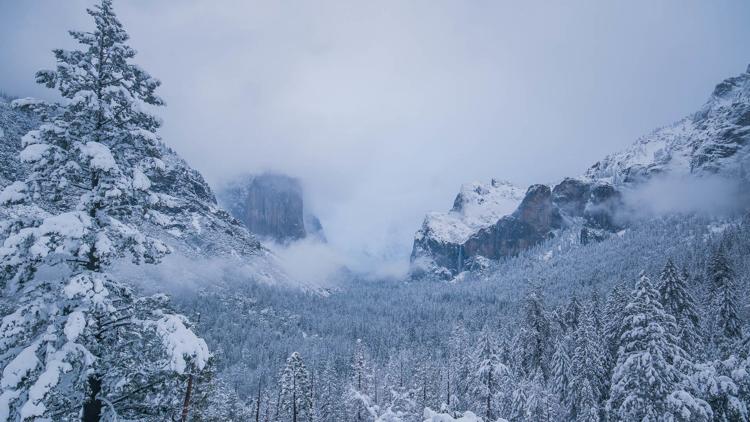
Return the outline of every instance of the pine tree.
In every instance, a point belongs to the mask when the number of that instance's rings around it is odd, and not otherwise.
[[[431,408],[437,408],[436,404],[433,399],[436,396],[434,382],[437,378],[433,366],[431,365],[432,357],[426,354],[418,357],[415,365],[413,379],[413,390],[416,394],[416,403],[418,409]]]
[[[603,315],[603,311],[599,289],[595,287],[591,293],[590,298],[590,302],[592,309],[592,314],[594,318],[594,327],[596,331],[601,334],[604,334],[604,325],[602,319]]]
[[[673,414],[677,404],[689,407],[694,410],[708,407],[703,401],[695,398],[688,392],[683,390],[686,376],[678,370],[674,363],[679,359],[680,352],[676,337],[674,318],[665,312],[659,300],[659,294],[646,276],[642,276],[638,282],[625,309],[622,323],[623,331],[620,341],[617,363],[614,370],[607,408],[611,418],[617,420],[679,420],[679,414]]]
[[[528,386],[526,381],[521,381],[513,390],[508,413],[510,422],[523,422],[527,421],[527,400],[528,402],[527,392]]]
[[[18,195],[3,195],[17,205],[29,207],[23,217],[6,223],[11,228],[0,251],[1,281],[4,302],[14,310],[0,323],[0,366],[6,368],[0,387],[3,399],[2,416],[13,419],[35,418],[68,419],[80,414],[84,422],[117,417],[160,421],[180,407],[183,401],[182,391],[193,370],[203,369],[209,354],[205,343],[191,332],[185,317],[170,312],[165,297],[138,298],[128,286],[107,274],[110,264],[129,255],[134,263],[156,263],[170,250],[161,242],[144,235],[125,221],[128,216],[143,213],[152,197],[144,170],[153,165],[158,119],[141,111],[141,104],[162,104],[154,92],[159,82],[128,61],[136,54],[125,43],[127,36],[112,10],[111,1],[105,0],[89,12],[96,24],[94,32],[70,32],[84,50],[54,50],[58,65],[55,71],[39,71],[37,81],[58,89],[67,102],[38,129],[25,135],[20,158],[28,168],[26,179],[9,186]]]
[[[617,353],[619,348],[622,331],[622,321],[625,307],[628,302],[627,288],[624,282],[616,285],[608,296],[604,309],[604,331],[603,335],[605,342],[606,362],[607,372],[611,377],[611,371],[613,370],[617,360]]]
[[[507,386],[507,379],[509,375],[509,369],[501,361],[494,338],[491,332],[485,328],[480,335],[477,347],[472,357],[473,369],[468,380],[473,403],[472,407],[487,420],[494,420],[500,410],[502,399],[501,394]]]
[[[372,376],[372,372],[366,348],[361,339],[358,339],[355,344],[354,352],[351,365],[352,371],[352,377],[349,389],[349,400],[350,414],[353,420],[360,422],[366,420],[368,413],[366,407],[371,401],[370,393]]]
[[[332,361],[328,360],[324,366],[321,372],[318,383],[318,398],[316,403],[317,409],[317,420],[334,422],[339,420],[338,403],[340,399],[340,395],[336,383],[336,372]]]
[[[596,422],[600,421],[600,411],[596,397],[596,393],[587,379],[583,378],[579,384],[576,384],[577,388],[576,395],[576,414],[574,420],[577,422]]]
[[[747,393],[746,387],[750,387],[747,363],[733,357],[724,361],[719,360],[705,363],[697,364],[691,376],[692,385],[696,386],[698,395],[709,404],[713,417],[713,421],[721,422],[738,421],[744,422],[748,421],[748,397],[742,395]]]
[[[564,319],[565,321],[565,332],[574,332],[578,327],[579,322],[581,313],[581,307],[580,303],[575,295],[573,295],[565,311]]]
[[[558,396],[560,403],[564,404],[568,403],[569,397],[573,389],[573,385],[571,383],[572,375],[571,358],[573,346],[572,345],[573,341],[570,336],[566,335],[558,341],[555,347],[555,351],[552,357],[551,368],[551,384],[554,391]]]
[[[710,260],[707,270],[709,281],[709,311],[713,318],[710,329],[712,342],[722,358],[728,357],[742,340],[742,334],[741,321],[739,317],[737,301],[738,295],[733,273],[723,248],[719,248]]]
[[[540,288],[536,288],[529,291],[524,299],[523,316],[521,327],[516,340],[516,361],[520,364],[520,368],[523,375],[531,379],[538,373],[542,374],[543,379],[547,379],[549,373],[548,368],[549,359],[551,352],[549,341],[551,334],[551,327],[544,306],[544,299]]]
[[[556,406],[556,402],[553,396],[547,391],[542,375],[538,372],[532,380],[528,383],[525,414],[525,420],[531,421],[548,422],[554,419],[554,410]]]
[[[677,329],[676,334],[679,340],[679,346],[690,355],[696,356],[700,350],[701,342],[699,309],[687,286],[686,279],[679,274],[671,259],[669,259],[660,275],[659,290],[661,302],[665,310],[675,318]]]
[[[589,303],[582,312],[581,319],[575,338],[575,349],[571,364],[571,384],[577,386],[571,392],[568,402],[571,418],[588,420],[590,411],[594,407],[601,401],[606,385],[606,371],[604,364],[603,352],[599,342],[600,335],[596,331],[593,307]],[[586,389],[581,388],[586,385]]]
[[[212,357],[208,362],[206,368],[195,378],[195,390],[193,402],[189,416],[187,420],[191,422],[213,422],[236,421],[255,421],[256,407],[255,397],[251,407],[246,407],[233,388],[217,376],[216,360]]]
[[[293,352],[287,360],[286,365],[281,374],[280,379],[280,385],[281,389],[279,406],[281,415],[287,420],[294,422],[303,421],[312,421],[313,415],[312,388],[310,375],[302,359],[301,355],[297,352]]]
[[[457,410],[464,407],[465,402],[465,397],[468,387],[467,381],[469,374],[469,353],[466,352],[469,347],[468,335],[463,325],[456,325],[452,331],[451,335],[448,342],[448,355],[446,371],[446,402],[448,409]]]

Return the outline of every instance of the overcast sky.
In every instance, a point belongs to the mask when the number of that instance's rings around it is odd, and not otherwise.
[[[448,210],[461,183],[495,177],[526,185],[581,174],[590,164],[656,128],[696,110],[721,79],[743,72],[750,61],[750,1],[436,1],[371,1],[119,0],[114,4],[139,54],[136,61],[164,82],[161,94],[169,105],[159,112],[164,119],[163,138],[216,186],[236,173],[275,170],[299,177],[304,182],[311,208],[319,215],[334,249],[358,265],[379,265],[383,254],[406,260],[414,234],[427,210]],[[34,71],[54,66],[50,49],[71,44],[65,30],[91,28],[84,0],[0,0],[0,89],[19,96],[50,97],[51,93],[33,83]]]

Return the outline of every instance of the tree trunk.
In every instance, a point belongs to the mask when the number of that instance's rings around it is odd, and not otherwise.
[[[187,422],[187,420],[189,413],[191,397],[192,390],[193,384],[193,375],[191,374],[188,378],[187,386],[182,410],[181,418],[181,422]]]
[[[450,376],[448,376],[447,381],[447,404],[449,409],[452,409],[451,404],[451,393]]]
[[[88,379],[88,383],[90,391],[87,401],[84,403],[83,408],[82,422],[99,422],[101,418],[101,414],[103,403],[98,397],[98,395],[101,390],[101,380],[95,375],[91,375]]]
[[[293,422],[297,422],[297,410],[296,389],[296,373],[293,377],[292,399],[293,417]]]
[[[488,384],[487,407],[487,420],[490,421],[492,420],[491,415],[492,414],[491,409],[491,402],[493,393],[492,386],[492,370],[490,370],[488,374]]]

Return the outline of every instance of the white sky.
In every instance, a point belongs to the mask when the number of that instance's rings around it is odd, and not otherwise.
[[[639,136],[696,110],[720,80],[742,72],[750,61],[750,2],[744,1],[491,1],[363,1],[119,0],[114,4],[140,53],[136,61],[164,83],[160,94],[165,98],[163,138],[215,185],[237,173],[276,170],[301,178],[306,188],[309,204],[320,217],[333,248],[353,266],[382,266],[385,260],[407,260],[413,234],[427,211],[449,209],[461,183],[498,177],[523,185],[579,174],[604,155],[626,146]],[[0,0],[0,89],[15,95],[49,97],[52,93],[32,82],[35,70],[54,66],[50,49],[71,44],[65,30],[90,28],[84,0]]]

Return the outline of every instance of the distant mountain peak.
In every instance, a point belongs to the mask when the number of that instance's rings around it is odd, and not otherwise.
[[[219,196],[220,201],[234,217],[241,221],[253,234],[282,243],[313,237],[325,243],[325,237],[322,226],[319,220],[305,208],[303,189],[299,179],[283,174],[274,172],[267,172],[256,175],[252,174],[241,176],[230,182],[220,189]]]

